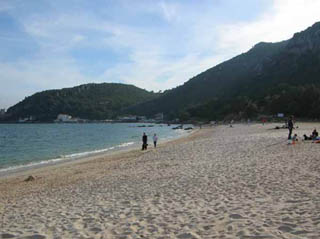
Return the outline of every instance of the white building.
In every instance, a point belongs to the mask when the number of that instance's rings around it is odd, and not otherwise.
[[[33,116],[28,116],[30,117],[23,118],[19,118],[18,122],[20,123],[31,122],[35,119],[34,118]]]
[[[137,116],[137,119],[140,121],[146,121],[147,119],[147,117],[145,116]]]
[[[164,114],[162,113],[157,113],[154,117],[155,120],[163,120],[164,118]]]
[[[121,121],[136,121],[137,120],[137,116],[125,116],[123,117],[119,117],[117,118]]]
[[[75,122],[76,120],[77,119],[73,119],[72,116],[65,114],[60,114],[56,117],[58,118],[54,121],[59,122]]]

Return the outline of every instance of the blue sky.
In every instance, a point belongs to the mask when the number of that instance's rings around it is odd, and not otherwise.
[[[0,108],[6,108],[20,101],[25,97],[42,90],[70,87],[86,83],[117,82],[132,84],[145,89],[157,91],[172,88],[182,84],[192,77],[211,67],[247,50],[260,41],[278,41],[290,38],[295,32],[303,30],[319,20],[320,1],[316,0],[167,0],[53,0],[0,0]]]

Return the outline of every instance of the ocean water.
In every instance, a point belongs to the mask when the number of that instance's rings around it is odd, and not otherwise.
[[[143,132],[147,133],[149,146],[153,146],[152,137],[155,132],[159,138],[159,142],[173,138],[180,137],[188,132],[184,130],[172,130],[175,125],[168,126],[164,124],[119,123],[112,124],[106,123],[98,123],[96,124],[0,124],[0,173],[27,167],[44,164],[71,159],[75,159],[99,153],[112,151],[129,148],[141,148],[141,139]],[[140,125],[154,126],[152,127],[137,127]]]

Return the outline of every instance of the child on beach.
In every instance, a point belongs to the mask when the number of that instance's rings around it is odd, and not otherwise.
[[[294,134],[293,138],[292,136],[292,141],[298,141],[298,140],[297,136],[298,138],[297,134]]]
[[[293,138],[292,136],[291,139],[288,140],[288,145],[294,145],[298,140],[298,138],[297,134],[294,134]]]
[[[154,133],[153,140],[154,144],[154,148],[156,148],[157,143],[158,139],[158,136],[155,134]]]

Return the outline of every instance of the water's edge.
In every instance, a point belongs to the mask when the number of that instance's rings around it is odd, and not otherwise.
[[[115,154],[119,154],[135,150],[141,150],[141,144],[134,142],[127,142],[119,145],[114,146],[104,149],[96,150],[88,152],[84,152],[61,156],[62,157],[52,159],[44,160],[39,162],[35,162],[24,165],[19,165],[6,168],[0,169],[0,178],[17,174],[33,170],[33,169],[46,168],[44,167],[59,165],[75,161],[85,160],[89,160],[92,158],[114,155]],[[181,134],[177,134],[176,136],[165,138],[161,141],[160,145],[165,143],[186,137],[187,137],[196,131],[194,130]],[[154,145],[149,145],[152,147]]]

